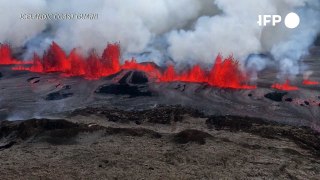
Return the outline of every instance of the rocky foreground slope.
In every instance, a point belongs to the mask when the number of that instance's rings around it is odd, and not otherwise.
[[[0,179],[143,179],[224,179],[228,178],[245,179],[320,179],[320,134],[308,128],[284,125],[259,119],[231,116],[207,116],[193,109],[179,106],[159,106],[148,110],[136,111],[126,111],[101,107],[97,108],[86,108],[70,112],[67,118],[58,120],[42,119],[34,119],[23,121],[0,121],[0,135],[1,139],[0,150]]]

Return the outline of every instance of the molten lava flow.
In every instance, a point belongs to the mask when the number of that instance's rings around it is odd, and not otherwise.
[[[121,69],[128,70],[136,70],[143,71],[147,73],[152,76],[152,77],[157,78],[161,77],[161,73],[155,65],[151,63],[143,63],[139,64],[135,59],[130,60],[132,61],[125,61],[125,62],[121,67]]]
[[[73,49],[70,53],[69,58],[68,56],[68,61],[70,61],[70,69],[67,73],[67,75],[74,76],[83,76],[85,75],[87,71],[86,70],[86,64],[85,59],[81,56],[77,54],[76,49]]]
[[[43,71],[46,72],[65,72],[65,71],[70,69],[70,61],[67,61],[67,59],[66,55],[62,49],[54,42],[53,42],[50,47],[48,51],[43,56],[42,63]]]
[[[119,44],[108,44],[106,49],[104,51],[102,57],[102,62],[104,67],[110,71],[116,72],[120,71],[120,58],[121,54],[120,53],[120,49]]]
[[[303,83],[305,85],[319,85],[320,83],[316,81],[306,80],[304,80]]]
[[[9,45],[5,44],[0,44],[0,65],[7,65],[20,64],[24,64],[23,61],[19,61],[12,58],[11,55],[11,50]]]
[[[174,66],[169,66],[160,79],[163,82],[179,81],[190,82],[203,83],[207,83],[212,86],[223,88],[246,89],[255,89],[257,86],[251,86],[246,84],[248,80],[244,74],[239,68],[239,64],[232,56],[224,60],[220,54],[216,59],[215,63],[212,68],[210,72],[207,72],[200,67],[199,65],[195,65],[190,71],[179,74],[175,72]]]
[[[90,54],[88,58],[84,58],[76,52],[76,49],[72,50],[68,57],[63,50],[54,42],[53,42],[49,48],[49,50],[44,54],[42,58],[35,54],[30,67],[22,66],[13,67],[12,70],[24,70],[43,73],[58,72],[62,73],[66,76],[83,76],[87,79],[96,79],[116,73],[121,70],[120,63],[120,49],[118,44],[109,44],[104,51],[102,57],[99,57],[94,51]]]
[[[3,64],[20,64],[12,68],[14,70],[25,70],[34,72],[45,73],[57,72],[61,73],[65,76],[82,76],[88,79],[98,79],[118,72],[122,70],[137,70],[145,72],[151,77],[158,79],[161,82],[168,82],[179,81],[199,83],[207,83],[212,86],[223,88],[246,89],[252,89],[257,87],[247,85],[248,80],[246,76],[239,68],[239,63],[232,56],[228,58],[224,59],[219,55],[210,71],[203,70],[199,65],[194,65],[191,69],[181,73],[177,73],[174,66],[168,66],[164,72],[161,72],[155,64],[151,63],[139,63],[134,59],[125,62],[121,66],[120,61],[120,49],[119,44],[108,44],[101,57],[94,51],[91,52],[87,58],[82,57],[77,51],[76,49],[72,50],[68,56],[59,45],[53,42],[46,53],[41,57],[36,54],[35,53],[30,65],[21,64],[21,61],[12,60],[9,46],[3,44],[0,48],[0,62]]]
[[[160,79],[160,81],[164,82],[168,82],[177,81],[180,79],[177,76],[173,65],[169,65],[171,66],[168,66],[166,70],[164,72]]]
[[[298,90],[298,87],[290,85],[290,81],[288,80],[283,84],[277,84],[277,83],[273,85],[272,84],[272,88],[280,90],[289,91],[293,91]]]
[[[5,45],[1,44],[0,47],[0,64],[4,65],[5,64],[11,64],[11,51],[9,46],[7,45]]]
[[[199,65],[195,65],[191,70],[187,72],[182,74],[179,79],[180,79],[180,81],[190,82],[194,82],[201,83],[208,82],[208,73],[207,73],[202,69],[201,68]]]
[[[213,86],[228,88],[232,88],[239,89],[237,88],[244,89],[252,89],[256,88],[255,86],[251,86],[244,84],[247,82],[247,78],[245,74],[243,74],[241,70],[239,68],[239,62],[237,61],[231,56],[228,58],[223,60],[221,56],[219,55],[216,60],[214,65],[211,71],[210,72],[209,81],[208,83]]]

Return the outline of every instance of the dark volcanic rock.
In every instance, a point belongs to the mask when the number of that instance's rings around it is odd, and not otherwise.
[[[281,102],[284,96],[288,94],[287,92],[272,92],[267,94],[266,93],[265,98],[267,98],[273,101],[280,102]]]
[[[66,85],[65,87],[64,85],[64,89],[69,90],[71,89],[71,86],[70,85]]]
[[[148,135],[153,138],[161,138],[162,136],[161,134],[154,131],[142,128],[117,128],[107,127],[109,128],[105,128],[106,132],[106,134],[111,135],[117,134],[121,134],[131,136],[136,136],[140,137],[143,136]]]
[[[213,117],[209,117],[206,121],[206,123],[209,129],[213,129],[214,128],[217,130],[225,130],[236,131],[249,129],[252,127],[252,123],[263,123],[261,120],[255,119],[244,118],[232,116],[211,116]]]
[[[198,111],[193,109],[180,106],[160,106],[158,107],[141,111],[127,111],[115,109],[99,108],[88,108],[77,110],[71,113],[71,116],[75,116],[80,115],[87,116],[95,114],[96,115],[102,115],[106,117],[110,121],[115,122],[126,123],[133,122],[136,124],[141,124],[146,122],[160,124],[170,124],[173,122],[177,122],[182,121],[183,117],[187,115],[193,117],[204,117],[204,114]]]
[[[96,93],[106,94],[123,95],[129,95],[130,98],[142,96],[152,96],[152,92],[149,89],[147,84],[145,83],[148,83],[148,79],[147,75],[143,72],[137,71],[128,71],[118,82],[119,84],[104,85],[100,87],[96,91]]]
[[[10,141],[9,143],[2,145],[0,145],[0,150],[11,148],[15,143],[16,145],[16,142],[14,141]]]
[[[141,112],[146,119],[151,123],[164,124],[170,124],[173,122],[181,122],[183,118],[183,116],[188,115],[192,117],[202,117],[204,116],[203,113],[191,108],[188,108],[180,106],[161,106],[156,108],[147,110]]]
[[[293,100],[292,98],[286,98],[285,101],[290,102],[294,101]]]
[[[45,141],[49,143],[56,144],[67,144],[74,143],[73,139],[79,132],[88,131],[88,128],[85,126],[72,123],[65,120],[59,120],[37,119],[31,119],[31,120],[12,122],[5,121],[0,124],[0,139],[7,139],[13,142],[18,142],[27,140],[31,139],[36,140],[34,139]],[[8,147],[9,149],[13,144]]]
[[[30,77],[32,78],[28,78],[27,81],[28,82],[33,82],[39,79],[41,77]]]
[[[152,92],[150,91],[149,90],[147,86],[141,86],[143,87],[138,86],[134,86],[127,84],[113,84],[109,85],[106,85],[102,86],[96,90],[96,93],[103,94],[123,95],[129,95],[130,98],[142,96],[152,96]]]
[[[190,130],[185,130],[179,133],[174,136],[174,141],[177,143],[181,144],[185,144],[191,142],[195,142],[202,145],[206,143],[206,138],[212,137],[211,135],[207,133],[202,131],[189,129]]]
[[[54,92],[47,95],[45,99],[50,101],[51,100],[60,100],[65,99],[69,97],[73,96],[73,93],[67,93],[60,91],[56,92]]]
[[[63,89],[60,90],[55,92],[49,93],[45,98],[45,100],[51,101],[54,100],[60,100],[65,99],[74,95],[72,94],[74,93],[70,92],[71,86],[69,85],[66,86],[64,86]]]
[[[216,128],[214,129],[218,130],[241,131],[254,134],[265,138],[276,139],[282,138],[286,138],[293,141],[298,145],[303,148],[309,150],[315,154],[320,156],[320,133],[317,132],[309,128],[305,127],[300,127],[288,126],[268,121],[262,119],[245,117],[229,116],[221,116],[217,117],[213,116],[207,119],[206,123],[209,129]]]
[[[177,175],[183,179],[227,179],[231,177],[241,178],[270,179],[317,179],[320,171],[319,162],[319,157],[310,153],[307,149],[313,149],[317,151],[319,140],[318,135],[302,128],[283,126],[266,122],[255,123],[253,118],[230,117],[227,121],[242,121],[242,125],[246,119],[251,126],[239,126],[245,129],[245,132],[230,132],[226,130],[222,132],[203,130],[203,124],[199,124],[199,119],[188,119],[185,125],[194,129],[187,129],[182,123],[177,134],[168,127],[146,125],[138,128],[134,125],[119,126],[119,124],[106,124],[102,120],[92,121],[95,117],[87,117],[89,122],[81,121],[88,124],[80,124],[64,121],[46,120],[42,123],[37,120],[31,120],[20,122],[0,122],[0,129],[11,129],[6,133],[9,137],[19,134],[18,129],[34,133],[29,139],[10,139],[4,143],[0,143],[1,179],[21,179],[21,174],[11,173],[17,169],[22,172],[26,172],[24,175],[25,179],[41,179],[41,177],[49,177],[53,179],[67,179],[87,177],[91,179],[104,179],[108,177],[134,179],[157,178],[161,176],[167,179],[177,179]],[[229,126],[233,126],[233,122],[224,123],[225,130]],[[78,122],[78,116],[70,119],[74,122]],[[127,176],[122,173],[125,168]]]
[[[7,121],[0,122],[0,139],[5,139],[9,140],[13,142],[19,142],[28,140],[37,141],[43,141],[47,142],[51,144],[59,145],[66,144],[75,144],[76,142],[75,138],[79,133],[90,132],[94,132],[103,129],[101,126],[90,126],[83,124],[78,124],[63,120],[35,119],[31,119],[31,120],[11,122]],[[11,146],[6,148],[10,148],[13,144]]]
[[[29,119],[31,120],[11,122],[7,121],[2,121],[0,124],[0,139],[4,138],[11,140],[10,142],[0,146],[0,150],[9,148],[18,142],[22,140],[23,141],[30,139],[35,140],[44,140],[49,143],[57,145],[61,144],[65,144],[76,143],[73,139],[80,133],[89,133],[97,131],[104,131],[106,135],[122,134],[124,135],[141,137],[146,135],[153,138],[161,138],[162,135],[154,131],[142,128],[121,128],[105,127],[97,125],[78,124],[61,119],[62,120],[36,119]]]
[[[144,84],[148,83],[148,79],[147,75],[143,72],[139,71],[130,71],[126,73],[118,82],[121,84]]]
[[[0,136],[1,138],[9,136],[12,133],[14,133],[16,137],[23,139],[26,139],[36,135],[42,132],[55,130],[59,130],[63,129],[70,130],[71,133],[73,128],[74,129],[81,127],[79,125],[69,122],[65,120],[58,120],[38,119],[30,119],[32,120],[28,120],[19,122],[7,122],[5,121],[1,123],[0,132]]]
[[[118,83],[123,84],[127,84],[128,82],[129,75],[130,77],[132,72],[130,71],[131,72],[127,72],[118,82]]]
[[[148,78],[144,72],[136,71],[132,73],[132,76],[130,81],[129,82],[133,84],[144,84],[148,82]]]

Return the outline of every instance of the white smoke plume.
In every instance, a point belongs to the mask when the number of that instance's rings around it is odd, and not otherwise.
[[[11,44],[16,47],[23,46],[26,42],[28,40],[33,37],[37,36],[40,32],[44,30],[46,26],[46,22],[38,20],[28,21],[20,20],[20,15],[22,12],[37,13],[45,13],[46,6],[46,2],[42,0],[36,0],[28,1],[24,0],[15,2],[6,0],[0,0],[0,42],[3,43],[7,42]]]
[[[0,0],[0,42],[8,42],[14,47],[26,46],[27,50],[25,57],[30,57],[34,51],[39,53],[45,50],[51,42],[55,41],[67,51],[79,46],[85,52],[95,48],[100,53],[108,42],[120,42],[123,52],[123,57],[138,56],[143,60],[153,60],[161,64],[166,60],[171,59],[180,64],[211,64],[219,52],[224,56],[233,55],[250,68],[258,71],[264,69],[271,61],[279,65],[279,69],[283,75],[295,75],[300,72],[299,61],[306,54],[320,30],[319,10],[320,4],[318,0],[203,0],[159,0],[155,1],[145,0],[93,0],[89,1],[83,0]],[[265,14],[279,14],[283,16],[292,11],[300,14],[301,22],[299,28],[292,30],[287,29],[282,25],[275,27],[259,27],[257,23],[258,15]],[[37,13],[97,13],[99,18],[92,20],[81,20],[77,19],[69,20],[21,20],[20,15],[24,13],[32,14]],[[272,54],[270,58],[254,56],[250,56],[250,54],[268,53]]]
[[[218,15],[209,17],[207,16],[199,18],[193,29],[189,30],[178,30],[171,33],[169,37],[169,42],[170,46],[169,50],[174,60],[191,62],[194,59],[200,60],[206,63],[210,62],[219,53],[225,56],[232,54],[241,60],[246,60],[249,54],[257,54],[263,52],[270,52],[280,64],[282,73],[297,74],[298,68],[297,63],[300,58],[307,53],[309,47],[313,42],[320,29],[319,27],[320,21],[316,19],[319,17],[319,12],[310,8],[316,6],[317,1],[289,0],[261,0],[257,1],[251,0],[244,0],[240,1],[234,0],[216,0],[215,3],[224,12]],[[289,30],[282,25],[275,27],[261,27],[257,26],[257,16],[265,14],[270,15],[275,14],[279,14],[283,17],[291,11],[297,12],[301,18],[301,23],[300,27],[294,30]],[[259,67],[267,64],[256,61],[249,64],[255,63],[259,70],[264,68]]]

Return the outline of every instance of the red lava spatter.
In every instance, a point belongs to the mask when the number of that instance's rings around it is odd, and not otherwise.
[[[319,85],[320,83],[316,81],[308,80],[303,80],[303,85]]]
[[[0,65],[4,65],[21,64],[27,64],[27,62],[25,62],[13,59],[11,56],[11,50],[9,45],[5,44],[0,44]]]
[[[217,87],[224,87],[238,89],[254,89],[257,87],[244,84],[249,80],[246,76],[239,68],[239,63],[231,56],[225,59],[224,59],[219,55],[216,59],[214,64],[209,72],[205,71],[198,65],[193,66],[190,70],[178,74],[175,70],[174,66],[169,66],[163,74],[160,79],[163,82],[181,81],[186,82],[208,83],[209,85]]]
[[[12,70],[22,70],[41,73],[45,73],[58,72],[67,77],[80,76],[92,80],[111,75],[123,70],[136,70],[143,71],[162,82],[169,82],[178,81],[196,83],[206,83],[212,86],[222,88],[245,89],[254,89],[257,87],[255,86],[248,85],[249,79],[246,74],[240,69],[239,62],[232,57],[224,58],[219,55],[214,62],[213,66],[208,70],[204,69],[199,65],[195,65],[188,70],[181,72],[177,72],[174,66],[170,64],[163,72],[153,63],[139,63],[134,59],[125,61],[122,65],[120,62],[121,53],[119,44],[108,44],[100,57],[94,50],[86,57],[81,56],[77,51],[77,49],[73,49],[68,56],[59,45],[53,42],[41,58],[36,53],[31,61],[24,61],[12,59],[10,46],[6,44],[0,44],[0,65],[16,65]],[[297,87],[291,86],[288,80],[285,84],[274,84],[271,88],[290,91],[299,89]],[[304,85],[315,85],[316,82],[304,80]]]
[[[286,80],[286,82],[282,84],[278,83],[273,84],[272,87],[272,88],[280,90],[289,91],[294,91],[299,89],[298,87],[291,85],[290,86],[290,81],[288,80]]]
[[[87,79],[98,79],[102,77],[107,76],[119,72],[121,68],[119,62],[120,52],[119,48],[117,44],[109,44],[104,51],[101,57],[97,55],[93,50],[86,59],[78,54],[76,49],[72,50],[68,57],[66,54],[57,44],[53,42],[49,48],[47,52],[45,52],[42,58],[35,54],[30,66],[19,66],[13,67],[13,70],[25,70],[33,72],[45,73],[56,72],[60,72],[67,76],[83,76]]]

